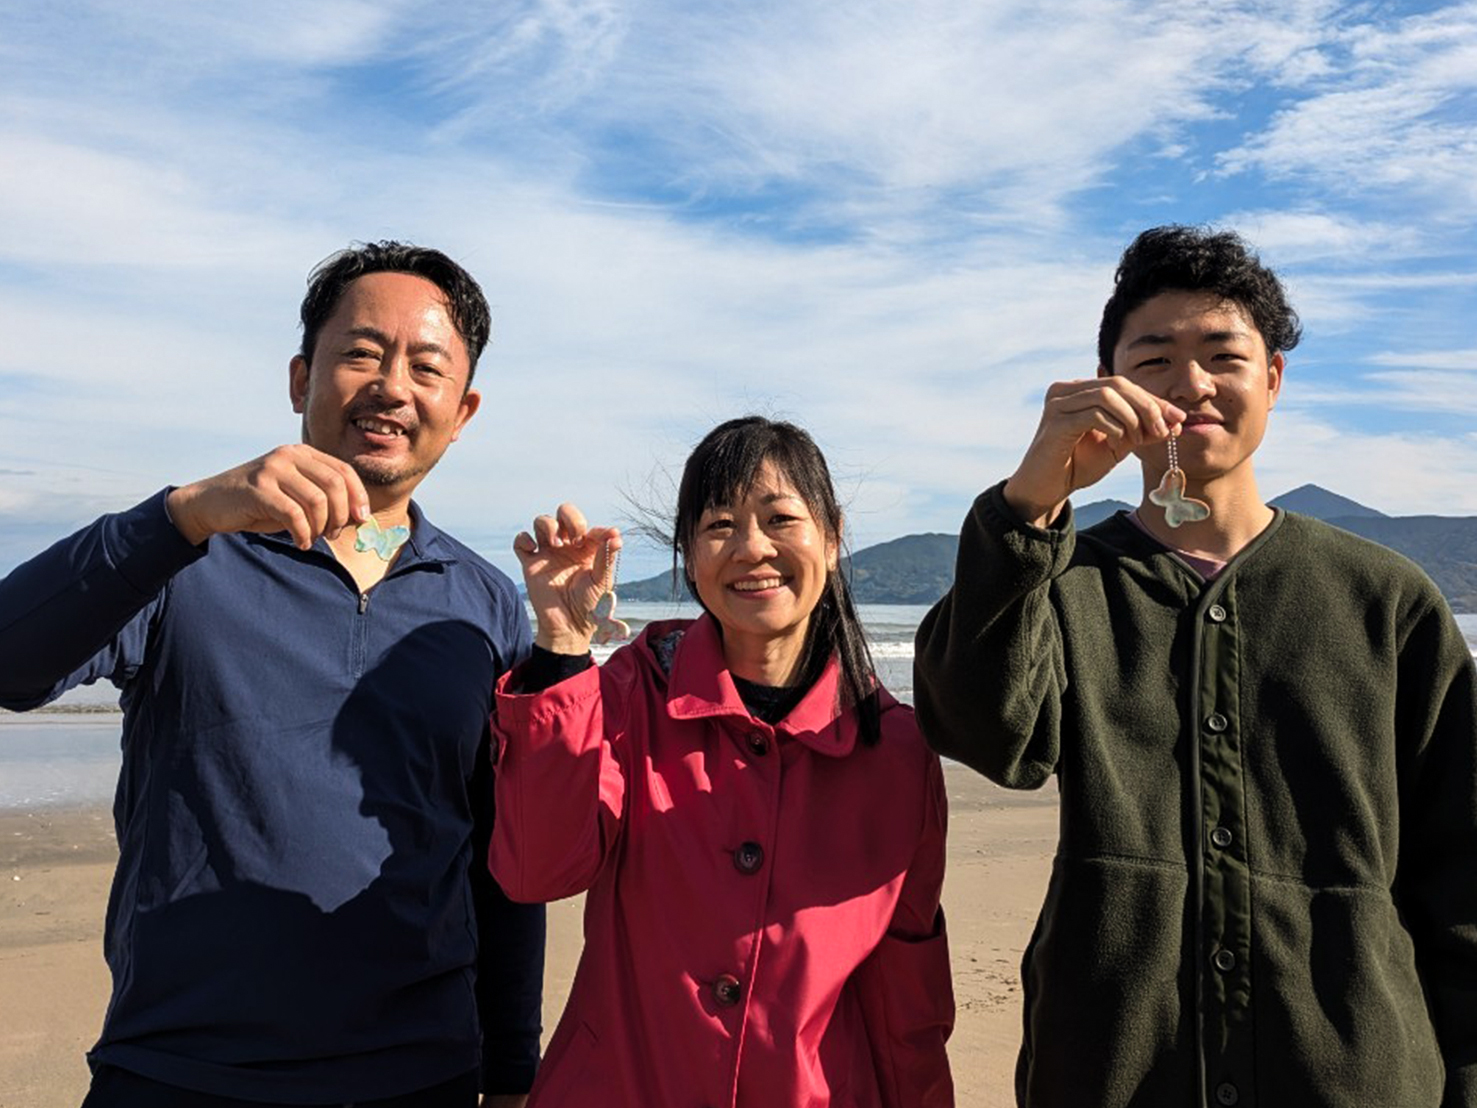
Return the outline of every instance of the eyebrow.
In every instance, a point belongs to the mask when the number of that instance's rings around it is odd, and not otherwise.
[[[393,341],[388,334],[372,326],[361,325],[347,329],[347,334],[352,337],[369,339],[385,347],[393,346]],[[410,355],[418,355],[432,353],[438,354],[448,359],[452,358],[450,352],[438,343],[430,342],[411,344],[407,351]]]
[[[761,502],[766,505],[770,505],[782,500],[789,500],[802,504],[806,503],[798,493],[771,493],[764,496]],[[733,505],[729,503],[717,503],[709,507],[704,511],[718,511],[731,510]]]
[[[1196,337],[1194,341],[1203,342],[1223,342],[1248,338],[1250,333],[1242,330],[1220,330],[1205,333]],[[1140,346],[1159,346],[1170,345],[1176,341],[1172,336],[1153,333],[1147,333],[1132,340],[1126,345],[1125,350],[1130,350]]]

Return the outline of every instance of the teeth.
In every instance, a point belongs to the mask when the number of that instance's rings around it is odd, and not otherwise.
[[[779,577],[770,579],[734,582],[733,588],[738,591],[759,591],[765,589],[778,587],[782,585],[782,581]]]
[[[371,433],[393,435],[404,435],[403,429],[394,425],[370,419],[360,419],[355,421],[355,425],[361,429]]]

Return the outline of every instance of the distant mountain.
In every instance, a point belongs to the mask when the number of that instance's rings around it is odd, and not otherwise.
[[[1087,527],[1110,517],[1120,511],[1132,510],[1134,505],[1115,499],[1107,499],[1093,502],[1079,507],[1073,505],[1075,523],[1079,527]]]
[[[1317,518],[1395,549],[1420,564],[1436,583],[1456,612],[1477,612],[1477,517],[1391,517],[1314,485],[1306,485],[1271,500],[1271,504]],[[952,580],[957,544],[955,534],[926,533],[910,535],[862,549],[843,562],[850,574],[857,603],[931,604],[944,594]],[[621,599],[664,602],[687,594],[685,587],[669,572],[619,585]],[[1075,510],[1079,526],[1088,526],[1132,505],[1116,500],[1101,500]]]
[[[1349,518],[1390,518],[1383,513],[1312,484],[1307,484],[1268,501],[1273,506],[1327,521]]]
[[[675,572],[669,571],[648,578],[629,582],[623,580],[618,583],[618,594],[621,601],[665,602],[688,597],[688,591]]]
[[[946,591],[952,582],[959,536],[939,533],[926,533],[907,536],[857,551],[849,561],[854,597],[857,603],[932,604]]]

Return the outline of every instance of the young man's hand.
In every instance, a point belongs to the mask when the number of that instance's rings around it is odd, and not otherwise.
[[[1024,521],[1043,527],[1054,521],[1072,492],[1098,482],[1136,448],[1166,440],[1186,417],[1182,410],[1121,376],[1101,376],[1090,379],[1059,382],[1048,388],[1041,421],[1022,461],[1003,489],[1005,499]]]

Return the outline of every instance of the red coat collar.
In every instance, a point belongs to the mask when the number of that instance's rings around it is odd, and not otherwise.
[[[744,705],[724,660],[720,630],[712,617],[706,614],[686,626],[667,677],[667,711],[672,719],[694,719],[712,716],[734,715],[763,729],[770,726],[752,718]],[[796,739],[819,753],[837,757],[849,755],[856,745],[857,731],[855,712],[840,713],[838,702],[840,674],[838,662],[833,656],[819,678],[785,719],[771,728],[773,732]],[[680,623],[651,624],[642,634],[649,642],[683,629]]]

